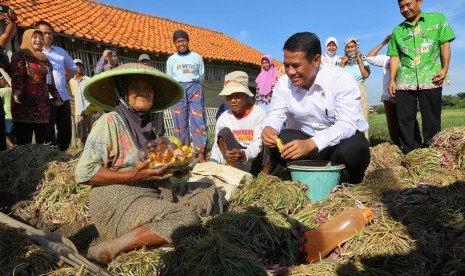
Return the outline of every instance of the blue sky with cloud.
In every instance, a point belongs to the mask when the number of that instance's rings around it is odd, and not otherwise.
[[[397,1],[374,0],[344,1],[299,1],[251,0],[222,1],[204,0],[193,2],[176,0],[146,1],[100,0],[100,2],[181,22],[221,32],[242,42],[264,53],[270,54],[275,58],[282,61],[283,57],[282,47],[286,39],[296,32],[309,31],[316,33],[322,42],[329,36],[333,36],[338,39],[340,46],[337,54],[343,54],[343,42],[345,38],[353,36],[359,39],[362,52],[366,54],[386,37],[404,19],[399,12]],[[444,94],[454,94],[458,92],[465,92],[465,23],[465,4],[463,0],[432,1],[424,0],[422,7],[423,12],[440,12],[445,14],[457,38],[451,43],[452,57],[449,73],[452,81],[452,85],[444,89]],[[379,104],[382,90],[382,69],[373,67],[371,75],[366,82],[369,101],[371,105]],[[385,53],[388,47],[384,47],[379,53]]]

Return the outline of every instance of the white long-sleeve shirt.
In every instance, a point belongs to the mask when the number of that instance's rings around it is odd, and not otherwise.
[[[378,56],[374,56],[366,57],[367,62],[371,64],[371,65],[378,66],[383,68],[383,92],[381,97],[381,101],[392,101],[393,99],[390,94],[389,91],[390,75],[391,77],[390,70],[390,57],[386,55],[376,55]]]
[[[271,105],[263,124],[263,128],[270,126],[279,132],[287,118],[287,128],[300,130],[310,135],[320,151],[327,147],[339,144],[341,140],[351,137],[358,130],[362,132],[368,130],[368,123],[362,116],[360,103],[361,93],[352,75],[342,68],[326,65],[322,63],[320,67],[314,84],[307,90],[303,88],[294,86],[287,75],[280,78],[274,88]]]
[[[56,88],[59,92],[60,96],[64,101],[69,100],[69,95],[66,78],[65,69],[77,72],[78,68],[74,61],[64,49],[54,45],[52,45],[48,50],[43,47],[42,52],[47,58],[51,63],[53,67],[53,77]]]
[[[225,164],[225,161],[217,143],[218,134],[220,130],[226,127],[230,129],[238,143],[245,147],[244,151],[245,153],[245,160],[242,161],[246,166],[248,171],[250,171],[253,160],[257,157],[261,150],[262,142],[261,136],[262,130],[262,123],[267,113],[262,108],[254,104],[252,110],[247,114],[240,118],[234,116],[230,109],[221,114],[217,121],[215,129],[215,142],[212,149],[210,160],[220,164]]]

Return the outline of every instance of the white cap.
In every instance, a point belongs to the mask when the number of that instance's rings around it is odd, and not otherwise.
[[[149,60],[150,61],[151,60],[149,56],[150,55],[145,54],[141,54],[139,57],[139,62],[143,60]]]
[[[74,62],[76,64],[80,63],[80,64],[84,65],[82,61],[79,59],[75,59]]]

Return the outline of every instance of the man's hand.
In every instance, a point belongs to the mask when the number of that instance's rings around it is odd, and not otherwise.
[[[306,156],[312,152],[313,151],[318,150],[318,148],[313,139],[309,138],[310,139],[302,140],[294,140],[290,142],[285,144],[281,149],[280,151],[281,155],[282,158],[286,160],[295,160]]]
[[[106,49],[105,51],[104,49],[103,56],[106,58],[108,58],[109,55],[112,51],[110,49]]]
[[[10,8],[8,14],[8,19],[11,21],[9,22],[16,23],[17,19],[17,16],[15,12]]]
[[[432,80],[434,84],[438,85],[442,85],[443,82],[447,74],[447,70],[443,69],[441,69],[433,76]]]
[[[390,80],[389,86],[388,89],[390,93],[391,97],[395,97],[396,91],[396,84],[394,80]]]
[[[10,9],[8,13],[0,13],[0,20],[6,20],[4,21],[8,24],[16,23],[17,19],[17,17],[13,10]]]
[[[169,171],[167,166],[162,166],[155,168],[150,168],[149,165],[151,161],[149,160],[145,160],[147,161],[142,162],[135,166],[133,170],[128,173],[130,173],[130,177],[131,182],[134,181],[143,181],[152,180],[156,181],[168,179],[173,176],[173,172]]]
[[[244,159],[245,158],[245,154],[242,150],[238,149],[234,149],[226,151],[226,156],[225,156],[227,160],[232,161],[239,161]]]
[[[264,145],[269,147],[271,148],[276,147],[276,141],[278,138],[278,131],[273,128],[269,126],[266,126],[262,131],[262,135],[261,135]]]

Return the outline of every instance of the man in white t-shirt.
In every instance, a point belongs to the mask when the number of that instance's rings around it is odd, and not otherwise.
[[[271,161],[272,165],[266,172],[272,172],[276,161],[283,166],[287,166],[287,161],[300,159],[333,161],[340,164],[344,164],[349,174],[349,182],[355,184],[360,183],[363,179],[370,160],[369,144],[363,133],[368,130],[368,124],[361,113],[360,100],[361,95],[356,82],[350,73],[341,68],[327,64],[321,63],[321,46],[319,38],[313,33],[305,32],[292,35],[284,44],[284,63],[286,75],[281,77],[275,85],[271,105],[263,124],[262,138],[265,146],[271,153]],[[285,145],[280,149],[276,148],[278,136]],[[287,120],[287,126],[285,130],[281,130],[282,125]]]
[[[262,123],[266,115],[265,111],[257,105],[252,104],[251,100],[254,96],[248,87],[248,76],[245,72],[239,71],[229,73],[225,77],[224,87],[218,96],[225,96],[229,107],[218,119],[216,125],[216,138],[211,155],[210,160],[222,164],[228,164],[233,167],[256,175],[262,170],[262,157],[261,159],[262,143],[261,135],[262,127]]]
[[[399,131],[399,127],[396,104],[395,103],[395,98],[390,95],[389,88],[391,74],[390,73],[390,57],[386,55],[378,55],[378,53],[383,47],[389,43],[391,35],[388,35],[385,39],[368,53],[366,57],[366,60],[369,64],[383,68],[383,92],[381,98],[384,106],[388,130],[392,143],[396,145],[402,150],[402,147],[400,142]],[[414,133],[414,138],[417,143],[421,144],[422,142],[421,133],[420,133],[418,121],[416,120],[415,124]]]

